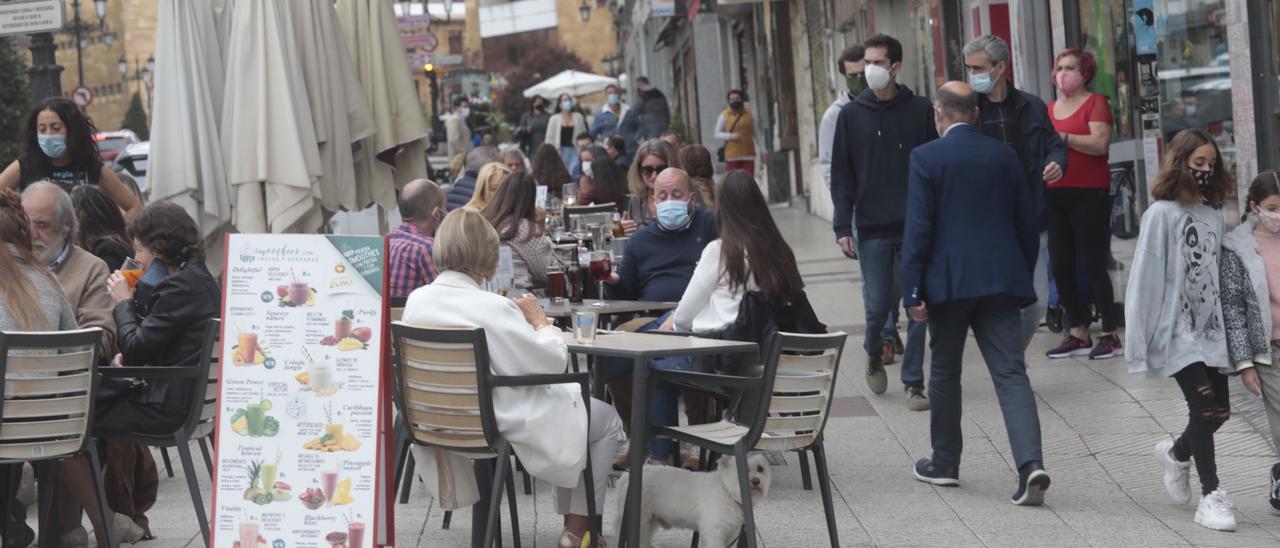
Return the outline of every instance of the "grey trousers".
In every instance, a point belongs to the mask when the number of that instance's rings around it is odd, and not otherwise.
[[[1269,366],[1259,365],[1255,366],[1262,384],[1262,395],[1267,415],[1268,424],[1276,449],[1280,452],[1280,368],[1280,364]],[[1277,363],[1275,358],[1280,358],[1280,352],[1273,352],[1273,364]]]
[[[931,357],[931,374],[928,386],[928,396],[931,403],[931,437],[934,463],[945,469],[959,466],[963,442],[961,430],[961,381],[962,358],[968,334],[971,327],[995,387],[1015,462],[1018,467],[1032,461],[1043,461],[1041,449],[1041,434],[1035,398],[1026,372],[1027,368],[1019,335],[1020,313],[1016,301],[1008,297],[986,297],[945,302],[928,307],[928,316]]]
[[[1047,232],[1041,232],[1039,251],[1033,274],[1033,287],[1038,301],[1021,309],[1021,325],[1022,349],[1027,349],[1045,316],[1048,306],[1049,293]]]

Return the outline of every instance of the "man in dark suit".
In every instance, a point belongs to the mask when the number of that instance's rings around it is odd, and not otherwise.
[[[984,135],[972,125],[978,118],[977,96],[967,84],[949,81],[938,90],[933,113],[942,139],[920,146],[911,154],[902,273],[905,306],[914,320],[929,322],[932,355],[930,384],[932,457],[915,463],[915,478],[936,485],[957,486],[962,444],[960,386],[961,360],[970,326],[995,384],[1020,480],[1011,501],[1019,505],[1041,505],[1050,481],[1042,466],[1041,437],[1035,400],[1027,375],[1020,330],[1020,309],[1036,301],[1031,279],[1039,247],[1039,218],[1018,157],[1010,147]]]

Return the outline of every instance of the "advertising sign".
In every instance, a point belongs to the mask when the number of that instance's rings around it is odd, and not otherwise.
[[[37,33],[58,31],[62,28],[65,20],[64,5],[63,0],[11,0],[6,2],[0,2],[0,36]]]

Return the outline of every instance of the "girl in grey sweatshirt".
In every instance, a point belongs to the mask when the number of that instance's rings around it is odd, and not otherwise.
[[[1215,459],[1214,434],[1231,415],[1226,372],[1230,370],[1219,287],[1219,258],[1226,226],[1219,206],[1235,180],[1225,168],[1215,141],[1203,131],[1191,129],[1180,132],[1168,145],[1163,165],[1151,190],[1156,202],[1144,213],[1126,296],[1126,359],[1131,373],[1144,373],[1151,378],[1173,378],[1183,393],[1189,409],[1188,427],[1176,440],[1163,439],[1155,446],[1155,454],[1164,472],[1164,483],[1170,498],[1181,505],[1190,502],[1189,469],[1193,460],[1200,478],[1202,497],[1194,517],[1197,524],[1214,530],[1234,530],[1236,525],[1227,494],[1219,487]]]
[[[1280,173],[1270,171],[1259,174],[1251,184],[1248,194],[1248,213],[1246,219],[1225,238],[1221,261],[1221,282],[1223,311],[1227,342],[1231,363],[1240,376],[1246,389],[1263,399],[1273,440],[1280,447],[1280,372],[1273,357],[1280,347],[1280,339],[1276,329],[1280,324],[1280,266]],[[1280,463],[1272,465],[1270,473],[1269,501],[1273,509],[1280,510]]]

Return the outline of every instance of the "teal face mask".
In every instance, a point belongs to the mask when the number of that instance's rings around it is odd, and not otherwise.
[[[691,220],[689,210],[689,205],[687,201],[681,200],[669,200],[659,203],[656,208],[657,221],[662,229],[673,232],[682,230],[687,227]]]
[[[985,94],[989,93],[993,88],[995,83],[989,72],[987,73],[971,74],[968,79],[969,84],[974,91],[978,93]]]
[[[56,134],[54,135],[38,135],[38,144],[40,148],[48,158],[58,158],[64,155],[67,150],[66,138],[64,135]]]

